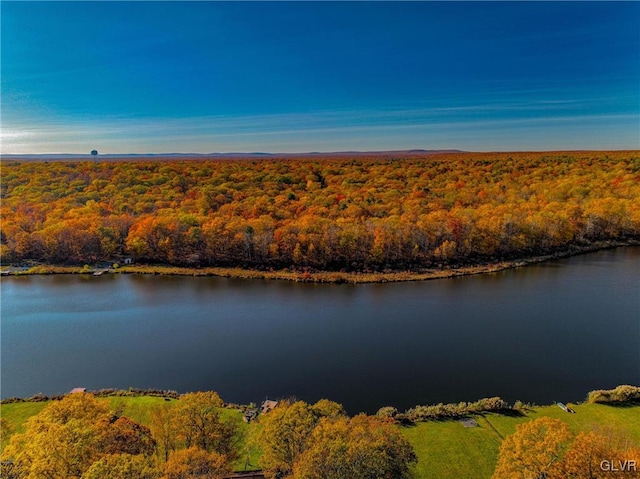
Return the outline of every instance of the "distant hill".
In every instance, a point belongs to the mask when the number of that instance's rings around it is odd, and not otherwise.
[[[163,159],[167,158],[178,159],[184,159],[257,158],[293,158],[316,157],[336,157],[353,156],[357,157],[419,155],[451,153],[462,153],[466,151],[454,149],[433,150],[413,149],[411,150],[369,151],[314,152],[285,153],[250,152],[208,153],[155,153],[141,154],[137,153],[105,154],[98,155],[97,160],[103,159],[112,160],[137,159]],[[95,159],[89,154],[62,154],[5,154],[1,157],[5,159],[50,161],[61,160],[84,160],[91,161]]]

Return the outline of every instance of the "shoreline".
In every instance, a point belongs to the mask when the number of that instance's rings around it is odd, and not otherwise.
[[[310,283],[343,284],[356,284],[419,281],[492,273],[598,251],[620,247],[640,246],[640,240],[635,239],[620,241],[602,241],[583,246],[571,246],[565,250],[550,254],[476,265],[455,267],[440,269],[430,269],[425,271],[363,272],[319,271],[314,272],[308,271],[304,272],[291,270],[265,271],[235,267],[203,267],[199,268],[162,265],[149,265],[137,264],[121,266],[117,268],[88,268],[77,266],[39,265],[24,269],[9,266],[1,271],[1,276],[20,276],[62,274],[100,275],[105,274],[138,274],[184,276],[208,276],[241,279],[256,279],[279,280]]]
[[[68,395],[80,392],[93,395],[98,398],[118,398],[151,397],[162,398],[166,400],[178,400],[182,395],[192,393],[193,391],[180,392],[173,390],[131,388],[127,389],[107,388],[95,390],[88,390],[84,388],[79,388],[66,393],[54,394],[37,393],[29,397],[9,397],[0,399],[0,406],[8,404],[53,401],[59,400]],[[587,392],[583,400],[569,400],[566,404],[580,405],[589,404],[611,404],[622,403],[640,407],[640,387],[629,384],[621,384],[611,389],[595,389]],[[499,407],[489,407],[482,408],[474,413],[509,411],[542,407],[551,407],[559,405],[557,401],[553,401],[547,404],[538,404],[534,402],[524,402],[517,400],[511,405],[498,396],[492,396],[470,401],[476,402],[497,400],[503,404]],[[417,408],[432,408],[444,405],[453,407],[458,406],[460,402],[440,403],[417,405],[410,407],[405,413]],[[224,408],[243,409],[249,408],[248,404],[241,404],[230,402],[224,402]],[[431,420],[443,419],[437,414]],[[473,410],[462,415],[474,414]],[[383,406],[382,409],[391,407],[395,406]],[[417,422],[424,422],[424,419]]]

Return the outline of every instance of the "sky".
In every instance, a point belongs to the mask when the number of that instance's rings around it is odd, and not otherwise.
[[[640,149],[640,2],[54,2],[1,2],[0,136],[2,154],[87,153],[161,153],[362,151],[412,149],[458,149],[472,151],[492,151],[586,149]]]

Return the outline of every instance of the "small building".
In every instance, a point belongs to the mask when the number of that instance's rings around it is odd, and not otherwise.
[[[269,400],[267,399],[262,403],[260,411],[261,414],[267,413],[276,407],[278,403],[277,401]]]
[[[84,393],[86,392],[86,388],[76,387],[78,388],[73,388],[70,392],[70,394],[79,393]]]
[[[128,265],[133,264],[133,259],[129,257],[130,258],[126,258],[123,260],[123,264]]]

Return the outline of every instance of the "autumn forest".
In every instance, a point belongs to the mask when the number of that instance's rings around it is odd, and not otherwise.
[[[546,254],[598,241],[640,239],[640,151],[606,152],[408,154],[402,157],[376,156],[289,158],[281,159],[122,161],[70,162],[4,161],[1,181],[2,209],[1,259],[4,264],[31,260],[53,264],[86,264],[101,261],[116,262],[128,256],[141,263],[196,267],[207,266],[232,266],[255,269],[377,271],[414,270],[474,264]]]

